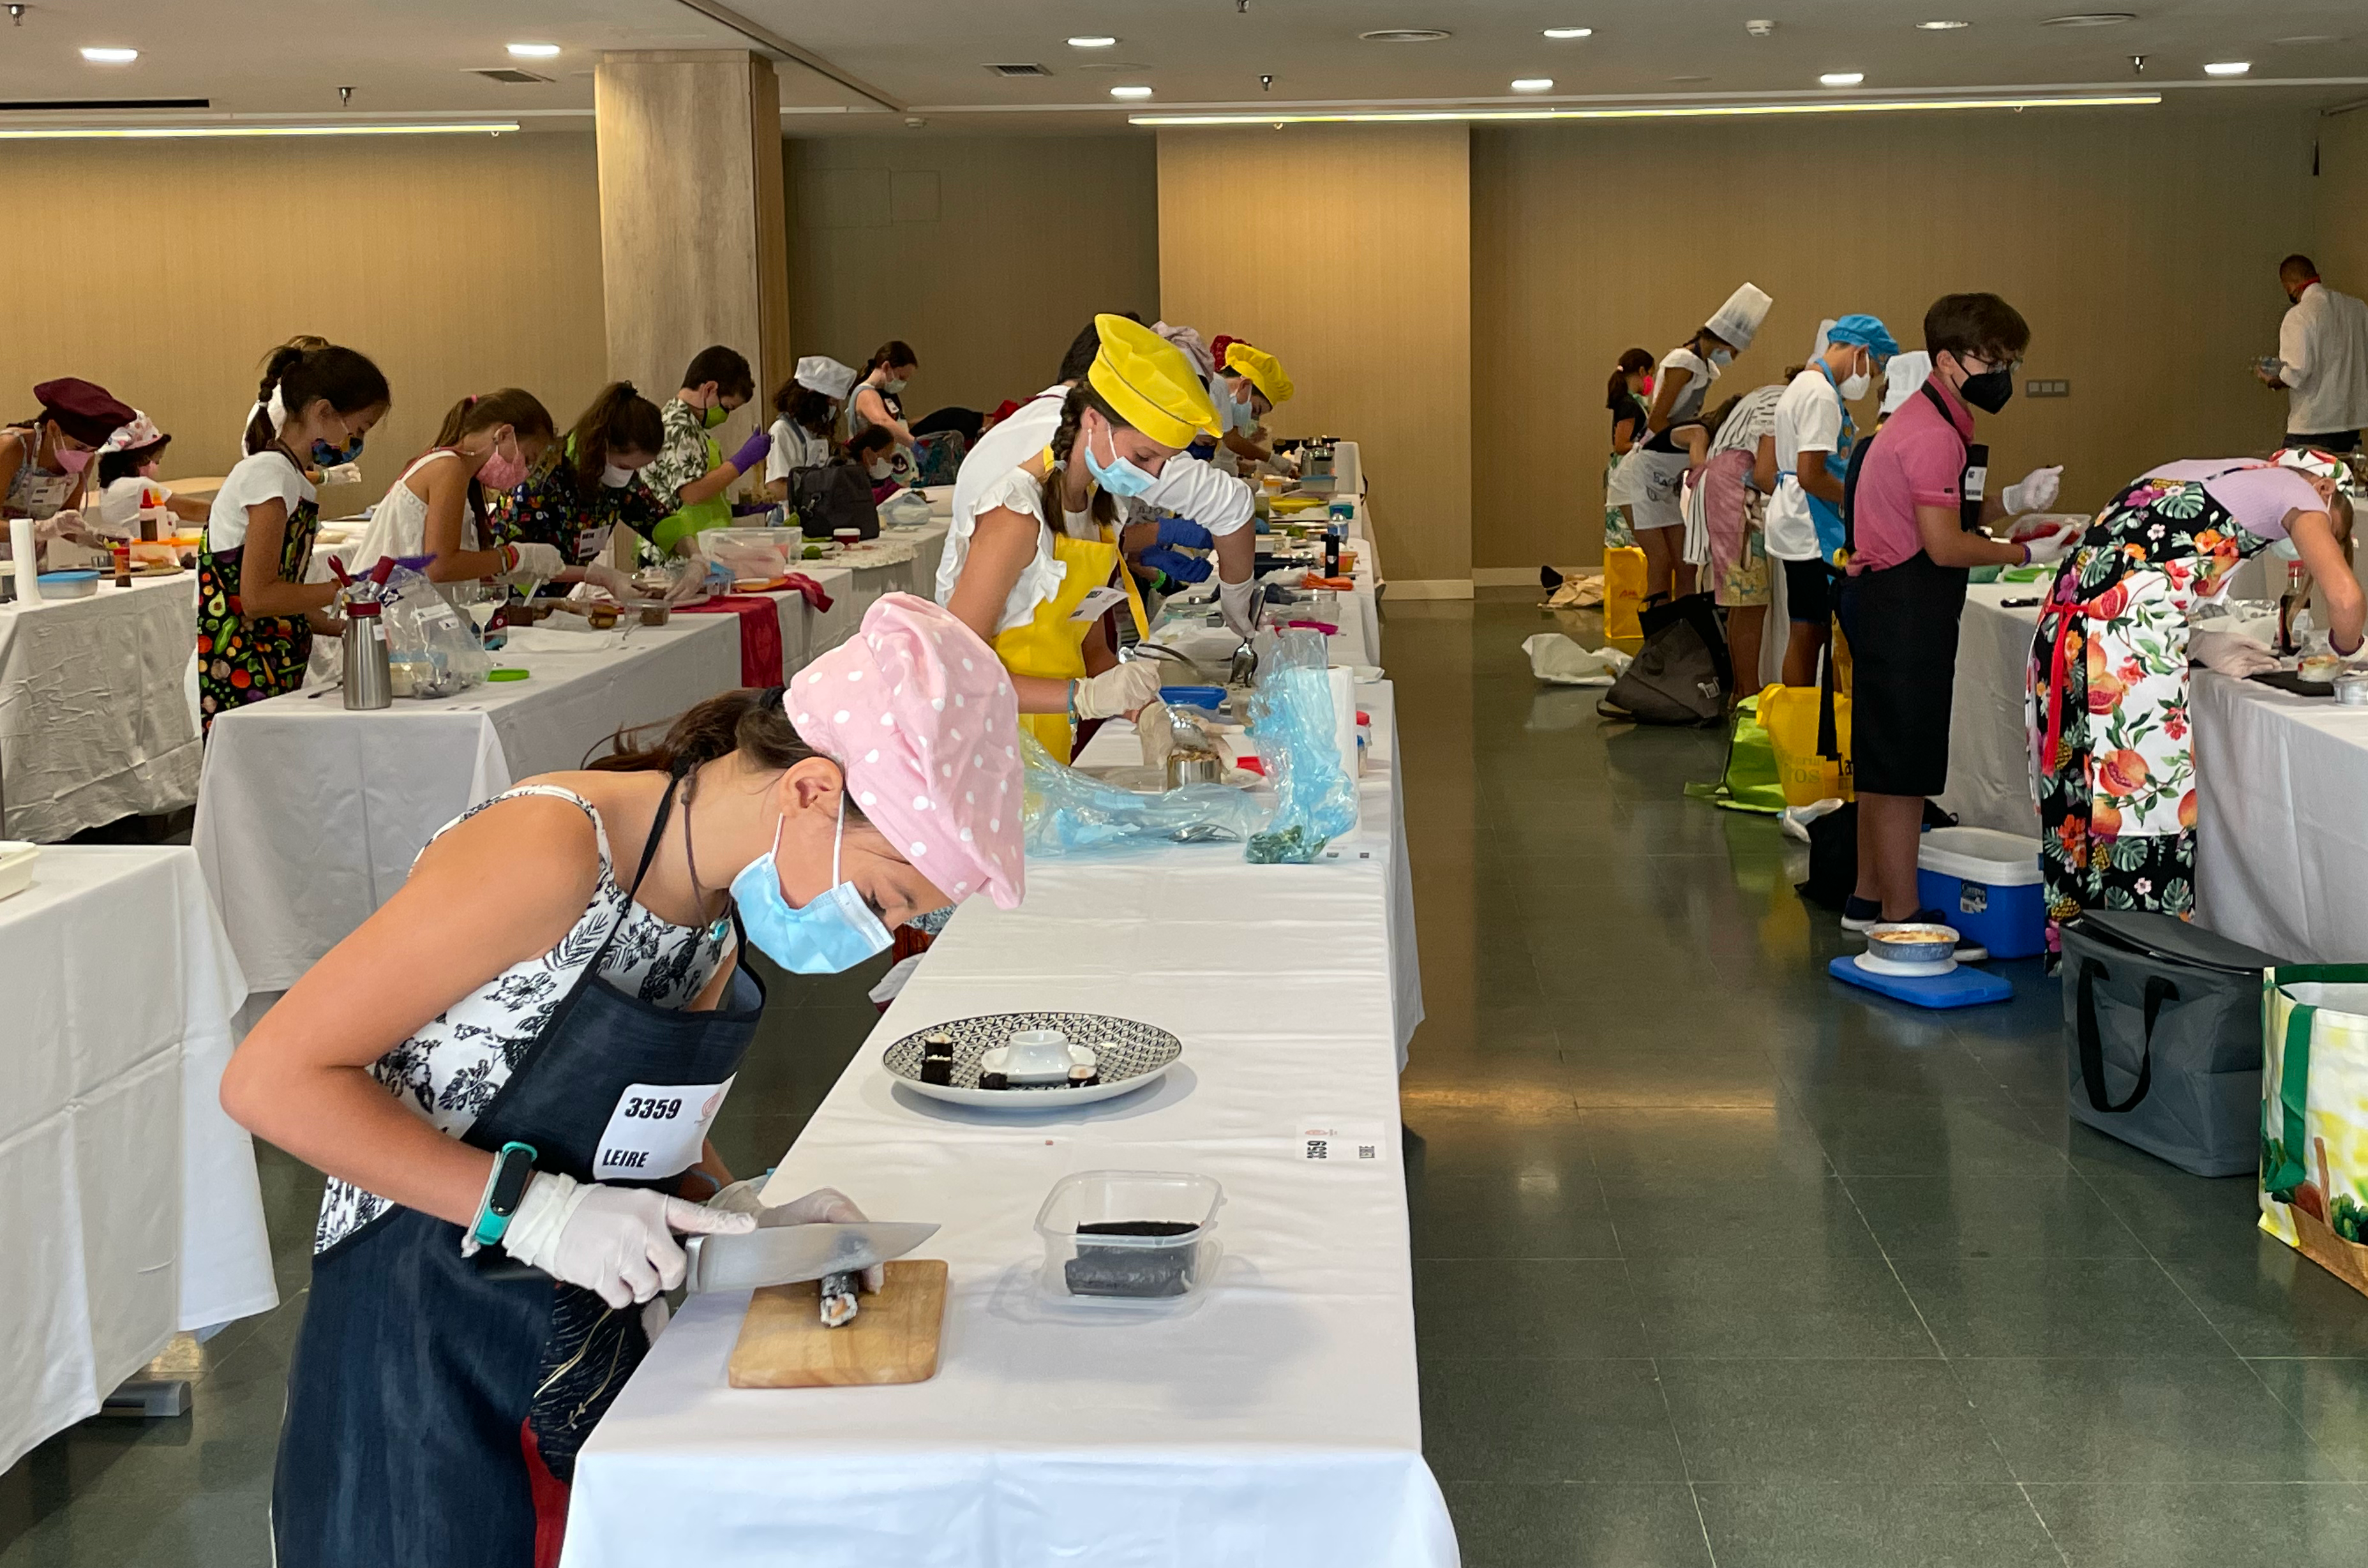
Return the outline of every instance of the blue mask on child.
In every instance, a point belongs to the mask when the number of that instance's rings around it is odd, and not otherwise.
[[[839,973],[890,947],[891,936],[851,883],[839,880],[839,852],[844,831],[845,800],[843,793],[834,841],[833,885],[798,909],[788,904],[775,863],[781,831],[778,822],[773,846],[736,875],[729,887],[749,940],[770,960],[791,972],[803,974]]]
[[[365,438],[360,435],[354,435],[347,447],[342,449],[333,447],[324,441],[315,439],[312,448],[312,455],[315,466],[325,469],[357,461],[363,450]]]
[[[1084,447],[1085,461],[1090,475],[1102,490],[1115,498],[1141,496],[1156,483],[1156,476],[1142,470],[1114,449],[1113,460],[1106,468],[1096,460],[1088,438]]]

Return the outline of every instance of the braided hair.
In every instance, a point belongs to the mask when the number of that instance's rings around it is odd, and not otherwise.
[[[1070,389],[1062,406],[1060,420],[1049,444],[1053,460],[1042,481],[1042,504],[1044,526],[1057,533],[1065,510],[1063,494],[1064,471],[1079,437],[1083,412],[1091,407],[1114,428],[1132,428],[1090,385],[1082,381]],[[1116,502],[1098,486],[1091,494],[1089,514],[1100,524],[1115,528],[1118,520]]]

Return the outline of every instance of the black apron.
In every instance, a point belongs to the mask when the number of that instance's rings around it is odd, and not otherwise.
[[[398,1206],[317,1256],[294,1359],[274,1483],[273,1526],[279,1568],[534,1563],[537,1559],[538,1495],[553,1535],[576,1451],[647,1350],[639,1305],[613,1311],[594,1292],[518,1269],[498,1246],[461,1256],[462,1227]],[[655,854],[674,801],[671,783],[655,818],[623,912],[551,1019],[462,1141],[492,1153],[514,1140],[537,1149],[536,1168],[591,1182],[602,1136],[631,1086],[712,1085],[734,1075],[760,1018],[766,994],[739,939],[723,1004],[713,1011],[661,1008],[624,993],[597,972]],[[610,1185],[671,1189],[679,1171]]]
[[[1954,665],[1969,570],[1940,565],[1922,548],[1896,565],[1847,575],[1837,594],[1837,617],[1853,655],[1852,781],[1859,792],[1927,797],[1945,790]],[[1967,442],[1960,479],[1960,525],[1964,531],[1978,531],[1985,501],[1988,451],[1987,444]],[[1878,437],[1871,437],[1860,449],[1845,479],[1845,546],[1854,554],[1854,500],[1865,452]],[[1954,430],[1946,402],[1929,381],[1919,389]],[[1821,742],[1830,738],[1829,720],[1821,722]]]

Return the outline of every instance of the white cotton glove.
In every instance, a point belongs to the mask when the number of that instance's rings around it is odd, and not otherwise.
[[[512,1256],[561,1280],[593,1290],[615,1310],[647,1301],[683,1283],[688,1261],[673,1233],[724,1234],[754,1230],[754,1217],[726,1212],[651,1190],[582,1184],[557,1173],[536,1173],[503,1237],[503,1246]]]
[[[2070,552],[2080,538],[2080,530],[2068,527],[2037,534],[2020,541],[2027,551],[2029,562],[2032,564],[2047,564],[2058,562]]]
[[[2235,631],[2196,631],[2190,633],[2189,651],[2192,661],[2238,679],[2281,667],[2279,660],[2267,645]]]
[[[604,592],[620,604],[639,597],[633,587],[631,574],[605,562],[594,562],[582,566],[583,580]]]
[[[1123,662],[1099,675],[1083,677],[1075,682],[1074,701],[1076,714],[1083,719],[1105,719],[1135,712],[1159,694],[1161,680],[1159,661],[1146,658]]]
[[[2045,511],[2056,500],[2060,488],[2061,465],[2032,469],[2020,483],[2007,486],[2001,497],[2005,510],[2009,515]]]
[[[528,541],[512,546],[518,555],[518,564],[502,578],[508,583],[548,582],[554,580],[566,564],[561,552],[555,546],[545,543]]]
[[[1263,592],[1255,576],[1239,583],[1230,583],[1220,580],[1218,597],[1224,624],[1237,635],[1247,640],[1255,635]]]

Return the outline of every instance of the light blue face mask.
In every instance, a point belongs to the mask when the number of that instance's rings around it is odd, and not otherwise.
[[[1256,428],[1258,422],[1252,402],[1247,399],[1235,400],[1229,399],[1230,421],[1233,428],[1246,435]]]
[[[1113,441],[1113,460],[1106,468],[1096,460],[1089,437],[1084,445],[1085,460],[1089,473],[1102,490],[1115,498],[1126,498],[1143,495],[1156,483],[1156,476],[1139,468],[1121,454],[1117,454]]]
[[[839,881],[839,857],[844,830],[845,799],[843,792],[834,840],[833,885],[798,909],[788,905],[775,862],[783,818],[778,823],[773,846],[736,875],[729,887],[749,941],[778,965],[794,974],[839,973],[890,947],[891,936],[851,882]]]

